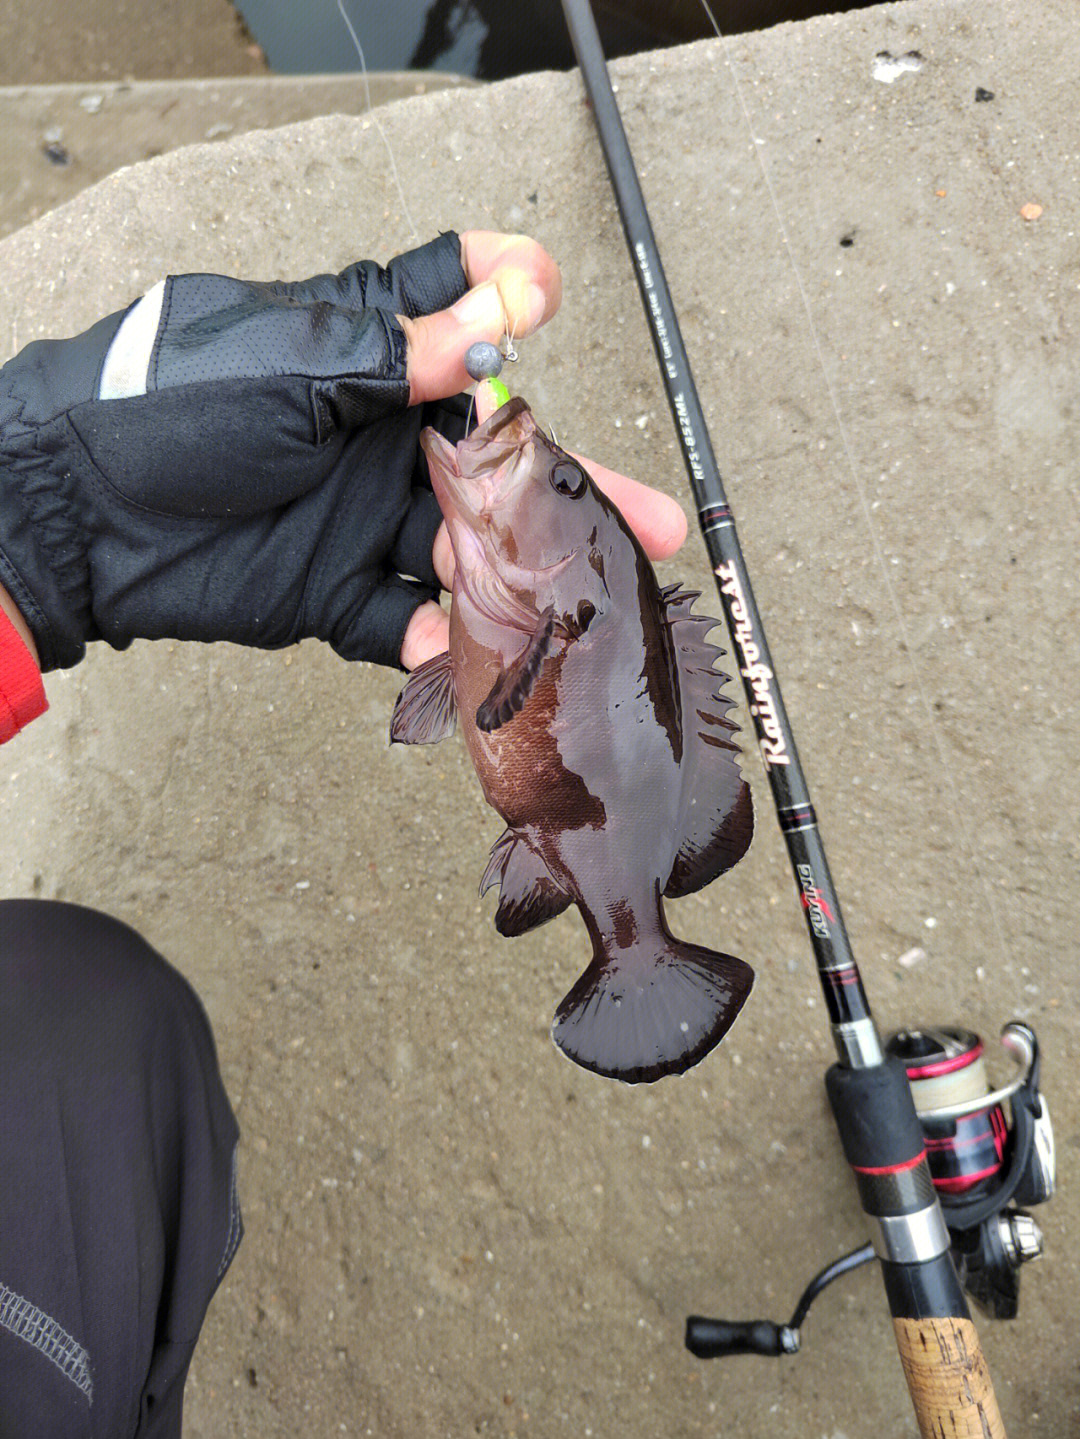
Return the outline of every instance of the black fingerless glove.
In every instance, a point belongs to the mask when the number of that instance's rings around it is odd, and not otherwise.
[[[28,621],[45,671],[77,664],[91,639],[122,648],[136,637],[223,640],[273,649],[315,635],[346,658],[397,664],[404,631],[415,608],[438,591],[431,549],[440,516],[417,440],[428,423],[456,441],[465,431],[465,405],[459,399],[409,409],[405,338],[395,313],[413,317],[449,306],[467,291],[457,235],[446,234],[382,268],[368,262],[297,284],[244,282],[214,275],[184,275],[166,280],[158,327],[147,335],[148,360],[126,398],[99,399],[107,355],[129,311],[108,317],[76,339],[33,343],[0,370],[0,579]]]

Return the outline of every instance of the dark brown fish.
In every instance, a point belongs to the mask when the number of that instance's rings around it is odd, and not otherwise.
[[[540,432],[525,401],[515,397],[455,448],[430,428],[420,437],[456,555],[448,652],[417,668],[399,697],[391,724],[392,741],[427,744],[452,733],[457,716],[486,798],[509,826],[493,848],[480,888],[502,885],[495,925],[503,935],[519,935],[576,903],[593,943],[591,964],[558,1007],[552,1037],[565,1055],[592,1071],[631,1082],[650,1081],[692,1067],[725,1035],[750,991],[754,973],[742,960],[672,938],[665,921],[663,900],[698,890],[741,858],[752,836],[750,789],[740,775],[729,702],[715,691],[727,679],[712,667],[719,651],[703,639],[715,621],[689,613],[695,596],[674,586],[660,589],[648,559],[620,513],[575,460]]]

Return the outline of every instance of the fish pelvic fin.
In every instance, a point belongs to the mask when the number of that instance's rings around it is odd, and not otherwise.
[[[523,837],[511,829],[507,829],[493,847],[480,886],[481,897],[498,881],[501,885],[499,903],[495,919],[496,930],[505,937],[513,937],[525,933],[562,913],[571,902],[571,898],[551,876],[544,862]]]
[[[415,668],[397,699],[391,720],[390,733],[391,743],[419,744],[434,743],[452,734],[456,726],[457,713],[451,659],[448,652],[443,652]]]
[[[705,1057],[727,1033],[750,993],[754,977],[751,967],[738,958],[680,941],[661,933],[626,950],[596,953],[590,965],[558,1007],[552,1028],[552,1040],[568,1059],[597,1074],[629,1083],[646,1083],[687,1071]]]

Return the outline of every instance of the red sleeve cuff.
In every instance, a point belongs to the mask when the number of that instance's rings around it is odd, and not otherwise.
[[[28,649],[6,613],[0,608],[0,744],[8,740],[48,708],[40,671]]]

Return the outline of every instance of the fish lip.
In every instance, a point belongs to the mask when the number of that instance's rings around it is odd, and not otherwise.
[[[481,508],[486,509],[512,489],[520,471],[529,468],[523,463],[539,430],[528,403],[516,395],[456,445],[454,452],[455,473],[464,486],[477,486],[485,502]],[[492,483],[498,475],[498,484]]]
[[[469,435],[454,445],[430,426],[421,432],[420,443],[428,459],[432,485],[445,514],[451,508],[468,521],[482,521],[496,502],[506,497],[523,467],[518,463],[532,439],[539,431],[527,402],[521,397],[513,397]],[[508,433],[516,425],[517,433]]]
[[[522,413],[527,412],[532,420],[530,405],[520,396],[514,396],[496,411],[459,444],[458,448],[477,440],[482,444],[498,435]],[[531,421],[535,430],[535,421]]]

